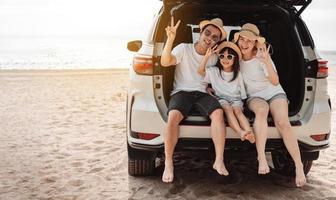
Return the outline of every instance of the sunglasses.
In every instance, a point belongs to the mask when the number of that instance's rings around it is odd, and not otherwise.
[[[234,59],[235,56],[231,54],[225,54],[227,55],[223,54],[219,54],[218,57],[219,55],[219,59],[221,59],[221,60],[225,58],[230,61]]]
[[[204,30],[204,34],[206,37],[210,37],[211,39],[214,43],[218,43],[220,39],[218,35],[214,34],[212,34],[212,32],[210,30],[206,29]]]

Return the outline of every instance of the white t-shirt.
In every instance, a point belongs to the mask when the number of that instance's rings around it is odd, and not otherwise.
[[[241,60],[240,63],[240,67],[248,97],[260,97],[266,100],[272,99],[271,98],[275,95],[281,93],[285,93],[283,89],[280,84],[276,85],[276,86],[271,83],[268,79],[268,73],[266,65],[263,62],[256,58],[247,61]],[[276,71],[275,65],[274,64],[271,60],[273,68]]]
[[[206,74],[204,78],[204,82],[212,84],[212,88],[215,90],[216,96],[224,98],[229,97],[232,99],[240,100],[246,98],[246,93],[242,77],[240,72],[238,72],[238,74],[235,80],[231,81],[233,77],[233,72],[225,72],[222,70],[220,70],[220,73],[218,68],[214,66],[211,66],[206,68]]]
[[[176,66],[174,78],[174,88],[171,95],[179,91],[195,91],[206,92],[206,85],[203,81],[203,77],[198,73],[198,69],[201,62],[204,56],[197,53],[194,47],[194,43],[181,43],[172,50],[172,54],[175,56],[177,61]],[[209,59],[206,66],[214,65],[217,61],[217,56],[213,54]]]

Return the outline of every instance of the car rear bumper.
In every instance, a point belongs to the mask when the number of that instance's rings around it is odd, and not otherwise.
[[[182,151],[186,150],[199,151],[206,150],[210,150],[214,149],[212,140],[207,138],[203,139],[195,138],[180,138],[176,146],[176,151],[182,150]],[[226,139],[225,146],[225,151],[239,152],[250,151],[255,151],[255,144],[251,144],[247,141],[242,141],[239,139]],[[278,151],[282,151],[286,149],[282,139],[267,139],[265,151],[267,152]],[[153,145],[134,143],[129,142],[129,145],[134,148],[139,149],[150,151],[154,151],[158,152],[163,153],[164,149],[164,144]],[[309,153],[310,152],[316,152],[329,147],[329,144],[326,144],[317,146],[313,146],[305,144],[306,143],[299,142],[300,151]]]

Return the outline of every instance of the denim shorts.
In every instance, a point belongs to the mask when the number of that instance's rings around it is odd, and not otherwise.
[[[207,93],[196,91],[186,92],[188,91],[179,91],[171,96],[169,103],[168,109],[168,113],[172,110],[176,110],[180,111],[183,115],[185,117],[187,117],[191,109],[194,108],[201,113],[201,115],[205,116],[209,116],[214,110],[218,109],[222,109],[222,108],[217,99]]]
[[[286,103],[289,103],[288,99],[285,93],[279,93],[277,94],[276,94],[270,98],[268,99],[267,99],[260,97],[249,97],[246,102],[246,103],[248,106],[251,101],[252,100],[257,98],[265,100],[269,105],[273,100],[278,99],[284,99],[288,102]]]
[[[228,105],[232,107],[238,107],[243,108],[243,101],[240,99],[230,98],[222,97],[218,97],[218,100],[222,107],[223,106]]]

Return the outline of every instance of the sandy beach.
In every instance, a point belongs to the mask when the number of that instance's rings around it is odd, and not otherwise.
[[[132,177],[127,174],[127,155],[125,135],[125,109],[126,93],[128,82],[128,70],[122,70],[31,71],[0,71],[0,190],[0,200],[57,199],[75,200],[90,199],[94,200],[117,199],[272,199],[323,199],[336,200],[336,117],[335,113],[336,101],[336,68],[330,68],[329,91],[332,101],[333,110],[330,148],[321,151],[319,160],[315,161],[307,178],[308,183],[302,188],[293,188],[293,180],[272,172],[265,176],[256,175],[257,163],[244,160],[232,160],[227,165],[231,173],[229,177],[219,177],[211,168],[211,160],[202,158],[198,155],[176,155],[175,180],[172,184],[161,183],[162,166],[157,169],[155,176],[147,177]]]

